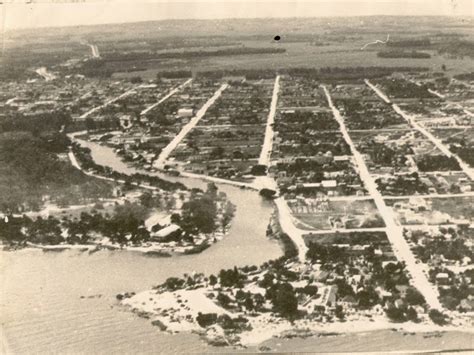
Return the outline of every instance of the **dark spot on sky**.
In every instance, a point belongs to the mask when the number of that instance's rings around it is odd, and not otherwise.
[[[278,41],[282,38],[278,35],[276,35],[274,38],[275,41]]]

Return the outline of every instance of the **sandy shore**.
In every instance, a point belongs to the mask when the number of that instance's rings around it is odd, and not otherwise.
[[[286,320],[272,316],[268,313],[263,313],[257,316],[246,316],[253,329],[239,334],[240,339],[239,344],[246,347],[255,346],[276,337],[286,337],[311,336],[319,334],[347,334],[388,330],[410,333],[426,333],[456,331],[462,331],[474,340],[474,327],[438,326],[426,319],[419,323],[408,322],[402,323],[393,323],[383,316],[377,316],[370,319],[360,315],[349,315],[346,321],[322,322],[317,322],[306,319],[298,320],[292,324]],[[205,295],[211,290],[204,288],[200,288],[195,290],[181,290],[173,292],[165,292],[159,293],[155,290],[144,291],[130,298],[123,300],[122,304],[130,307],[137,313],[145,314],[154,320],[158,320],[165,325],[167,331],[174,332],[204,331],[195,320],[199,312],[204,313],[215,313],[219,315],[226,314],[232,317],[238,316],[219,306]]]

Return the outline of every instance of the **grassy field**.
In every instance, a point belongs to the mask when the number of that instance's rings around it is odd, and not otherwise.
[[[446,65],[448,73],[452,75],[472,71],[472,60],[467,58],[463,59],[454,59],[432,53],[432,58],[426,59],[398,58],[377,58],[377,52],[380,47],[375,46],[371,49],[361,50],[361,45],[378,36],[373,36],[359,41],[349,43],[333,44],[326,46],[314,46],[307,42],[291,43],[269,43],[269,41],[254,41],[242,42],[249,47],[272,47],[285,48],[287,52],[283,53],[252,55],[244,55],[209,57],[192,60],[181,60],[177,59],[166,61],[152,61],[136,64],[137,67],[145,66],[147,70],[133,73],[115,73],[113,77],[122,78],[137,75],[147,79],[155,78],[158,72],[163,71],[181,69],[200,71],[240,69],[275,69],[295,67],[321,68],[338,66],[343,67],[363,67],[376,66],[399,67],[425,67],[435,71],[440,71],[442,64]]]

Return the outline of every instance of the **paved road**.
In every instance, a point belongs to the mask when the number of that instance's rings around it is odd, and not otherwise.
[[[294,225],[292,216],[289,208],[286,202],[283,197],[276,198],[274,201],[277,207],[279,221],[282,231],[288,235],[298,249],[298,257],[301,262],[304,262],[306,259],[306,253],[308,249],[306,245],[302,236],[309,233],[309,231],[303,230],[298,228]]]
[[[89,44],[89,46],[91,49],[93,58],[100,58],[100,53],[98,48],[97,45]]]
[[[171,153],[180,143],[189,132],[196,126],[199,121],[205,114],[209,107],[211,107],[220,96],[224,90],[228,87],[228,84],[223,84],[205,104],[201,108],[197,113],[182,129],[174,138],[161,152],[158,158],[154,163],[154,166],[159,169],[163,169],[166,161]]]
[[[412,198],[410,197],[423,198],[449,198],[453,197],[455,198],[468,197],[472,197],[474,196],[474,192],[464,192],[466,193],[458,194],[439,194],[419,195],[413,195],[393,196],[384,196],[384,199],[388,200],[407,199]]]
[[[391,103],[391,100],[380,90],[374,85],[371,83],[370,83],[368,79],[365,79],[364,81],[379,97],[384,101],[389,104]]]
[[[190,79],[185,82],[172,90],[165,96],[158,101],[147,108],[140,112],[140,115],[145,115],[159,105],[175,94],[181,90],[186,86],[191,83],[193,79]]]
[[[349,145],[357,165],[361,179],[363,180],[366,188],[373,199],[385,223],[387,236],[393,248],[395,254],[399,260],[405,262],[407,270],[411,274],[413,284],[424,296],[429,306],[433,308],[441,308],[438,298],[438,290],[429,281],[427,277],[423,272],[423,268],[417,261],[403,235],[403,228],[396,223],[396,219],[393,210],[386,205],[382,195],[378,190],[375,181],[370,174],[362,156],[358,151],[347,130],[343,119],[336,107],[334,106],[327,88],[323,86],[329,105],[333,112],[334,117],[339,124],[341,132],[348,145]]]
[[[273,126],[275,117],[279,91],[280,85],[279,87],[280,76],[278,75],[275,80],[272,98],[270,109],[267,121],[264,141],[259,159],[259,164],[268,166],[270,162],[270,157],[271,157],[273,141],[274,133]]]

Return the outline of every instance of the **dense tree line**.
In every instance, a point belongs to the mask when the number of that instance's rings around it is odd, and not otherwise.
[[[418,39],[413,39],[392,40],[391,40],[386,43],[386,46],[391,47],[427,47],[431,45],[431,43],[430,39]]]
[[[143,223],[146,215],[146,209],[140,205],[127,203],[125,204],[116,206],[112,216],[96,213],[90,214],[83,211],[78,219],[67,219],[69,218],[58,219],[53,217],[32,219],[26,216],[20,217],[11,217],[0,220],[0,238],[4,241],[10,243],[23,243],[27,241],[44,245],[56,245],[61,243],[76,244],[87,244],[91,242],[91,239],[98,236],[103,237],[108,237],[112,243],[123,245],[128,243],[137,244],[148,241],[150,236]],[[66,234],[62,233],[66,230]]]
[[[422,59],[427,59],[432,57],[429,53],[416,51],[410,51],[392,50],[390,51],[382,51],[377,53],[377,56],[381,58],[403,58]]]
[[[30,132],[34,135],[37,135],[43,132],[58,131],[64,126],[70,124],[72,120],[69,114],[63,111],[53,111],[49,112],[45,112],[36,114],[33,116],[27,116],[21,113],[7,114],[6,117],[0,119],[0,132],[19,131],[26,131]]]
[[[158,53],[149,51],[145,53],[139,52],[131,52],[127,53],[117,52],[110,52],[103,55],[105,62],[115,62],[139,60],[151,60],[172,59],[176,58],[185,59],[190,59],[206,57],[223,56],[245,55],[260,54],[273,54],[286,52],[286,48],[263,48],[241,47],[235,47],[233,48],[229,48],[205,51],[204,50],[194,51],[186,51],[164,52]]]

